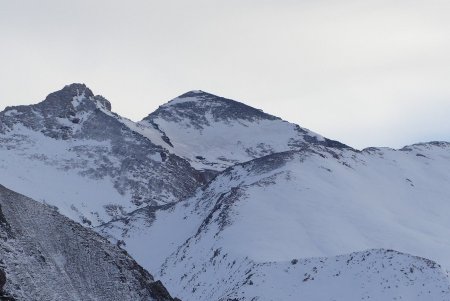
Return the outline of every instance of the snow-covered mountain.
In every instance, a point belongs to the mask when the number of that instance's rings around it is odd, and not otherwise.
[[[128,256],[126,252],[111,244],[94,232],[83,227],[58,213],[54,208],[46,206],[0,186],[0,274],[6,275],[5,287],[0,279],[0,300],[35,301],[50,300],[90,300],[94,301],[127,300],[133,301],[140,300],[145,301],[154,300],[169,301],[173,300],[159,281],[154,281],[153,277]]]
[[[274,154],[237,165],[224,171],[191,198],[176,205],[168,211],[158,212],[150,231],[130,231],[125,241],[131,254],[152,271],[160,270],[160,275],[170,290],[188,300],[219,300],[242,289],[248,266],[264,267],[265,274],[275,273],[293,259],[322,257],[333,258],[337,255],[370,249],[393,249],[431,259],[444,265],[444,269],[439,268],[437,273],[445,276],[445,270],[450,268],[449,211],[450,143],[429,143],[406,147],[401,150],[371,148],[360,152],[348,149],[332,149],[316,145],[312,145],[301,150]],[[283,300],[295,300],[304,290],[303,286],[281,286],[276,277],[261,280],[258,290],[244,290],[251,293],[271,291],[275,287],[289,291],[292,297],[283,296]],[[422,291],[420,298],[411,299],[413,292],[404,288],[385,291],[390,297],[375,300],[385,300],[400,296],[409,300],[434,300]],[[408,256],[394,251],[397,271],[410,269],[402,264]],[[341,291],[335,293],[343,298],[332,299],[333,292],[329,290],[330,298],[317,300],[361,300],[357,293],[350,299]],[[243,295],[246,301],[258,296],[259,300],[278,300],[263,292],[259,295]],[[364,288],[367,294],[375,297],[382,287],[376,285]],[[158,241],[159,249],[151,250],[141,246],[146,241]],[[169,228],[178,229],[172,236],[160,235]],[[406,282],[415,290],[419,284],[413,279]],[[337,268],[328,266],[335,259],[327,259],[323,269]],[[387,271],[379,277],[398,279]],[[360,278],[348,270],[350,277]],[[114,234],[114,227],[106,229]],[[448,300],[437,296],[435,300]],[[172,255],[163,259],[172,250]],[[189,292],[187,288],[196,288]]]
[[[47,96],[45,100],[35,105],[13,107],[9,107],[0,113],[0,183],[14,190],[40,201],[57,206],[63,214],[89,225],[97,225],[122,216],[137,209],[147,208],[175,202],[188,196],[205,182],[204,174],[192,168],[187,161],[172,154],[153,142],[161,138],[160,134],[142,127],[110,111],[111,104],[101,96],[95,96],[89,88],[82,84],[72,84]]]
[[[311,131],[268,114],[239,102],[201,91],[191,91],[180,96],[159,107],[156,111],[147,116],[140,124],[160,131],[166,137],[166,142],[171,144],[168,150],[188,160],[197,169],[213,170],[220,171],[235,164],[240,163],[274,153],[301,148],[306,145],[313,144],[325,145],[330,147],[347,148],[344,144],[323,137]]]
[[[22,193],[58,207],[62,213],[95,229],[113,242],[122,245],[140,264],[163,280],[169,291],[185,300],[450,300],[447,271],[450,267],[450,222],[446,215],[450,210],[450,143],[435,142],[412,145],[399,150],[384,148],[370,148],[360,151],[238,102],[200,91],[188,92],[163,105],[137,124],[112,112],[110,104],[102,96],[95,96],[85,85],[73,84],[49,96],[38,105],[8,108],[0,114],[0,182]]]

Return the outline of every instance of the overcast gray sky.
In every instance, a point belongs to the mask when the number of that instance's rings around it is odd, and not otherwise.
[[[186,91],[199,89],[244,102],[329,137],[359,148],[370,146],[385,146],[398,147],[420,141],[450,140],[450,1],[345,0],[337,1],[313,0],[222,0],[167,0],[163,1],[141,0],[116,1],[108,0],[39,0],[0,0],[0,109],[12,105],[37,103],[49,93],[73,82],[84,82],[97,94],[102,94],[111,101],[115,112],[134,120],[139,120],[165,102]]]

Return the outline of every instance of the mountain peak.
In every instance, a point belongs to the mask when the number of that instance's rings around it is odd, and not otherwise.
[[[235,101],[218,96],[211,93],[200,90],[193,90],[186,92],[171,100],[167,103],[163,105],[163,107],[170,106],[172,106],[182,104],[190,102],[215,102],[219,100],[231,102],[235,102]]]
[[[95,96],[94,95],[91,89],[86,86],[86,84],[82,83],[74,83],[67,85],[62,89],[59,91],[65,91],[69,92],[73,94],[76,93],[77,95],[84,94],[88,97],[93,96]]]
[[[13,128],[18,123],[22,124],[36,131],[40,131],[54,138],[61,138],[66,139],[74,134],[75,130],[79,128],[91,115],[100,110],[106,113],[111,110],[111,104],[103,97],[99,95],[95,95],[85,84],[77,83],[64,86],[62,89],[49,94],[44,100],[36,104],[8,107],[2,112],[0,112],[0,131]]]
[[[150,121],[156,118],[161,117],[176,121],[183,119],[187,120],[192,123],[198,128],[205,124],[209,124],[211,120],[218,121],[245,120],[251,121],[258,120],[278,120],[279,118],[263,112],[263,111],[234,100],[215,95],[211,93],[200,90],[191,90],[173,99],[161,106],[143,120]]]
[[[191,90],[177,97],[178,98],[195,97],[201,96],[204,95],[211,95],[213,94],[200,90]]]
[[[240,102],[199,90],[194,90],[183,94],[161,106],[142,121],[141,125],[151,127],[161,132],[166,142],[170,140],[170,145],[176,154],[186,159],[199,170],[211,170],[220,171],[235,164],[279,152],[302,149],[307,145],[322,145],[335,148],[350,148],[339,142],[330,140],[308,130]]]
[[[100,103],[104,108],[110,111],[111,109],[111,103],[102,96],[98,95],[95,96],[91,89],[84,84],[80,83],[72,83],[59,90],[49,94],[41,104],[48,105],[51,107],[60,107],[61,105],[71,107],[75,109],[83,108],[85,110],[91,110],[96,108],[96,102]],[[91,100],[87,102],[84,100]]]
[[[84,84],[78,83],[75,83],[64,86],[62,89],[49,94],[43,102],[50,103],[57,103],[71,101],[76,97],[82,97],[86,98],[93,97],[94,95],[91,89],[90,89]]]

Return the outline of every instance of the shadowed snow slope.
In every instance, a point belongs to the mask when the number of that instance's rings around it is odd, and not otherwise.
[[[126,252],[111,244],[94,232],[85,228],[61,215],[52,208],[48,207],[0,186],[0,270],[5,270],[7,279],[5,289],[6,295],[13,296],[17,301],[48,300],[106,300],[146,300],[172,300],[160,282],[154,282],[153,277],[128,256]]]

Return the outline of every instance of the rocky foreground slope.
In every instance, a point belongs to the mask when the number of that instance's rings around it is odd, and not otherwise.
[[[155,282],[152,276],[132,259],[126,252],[111,244],[94,232],[83,227],[58,213],[55,209],[38,203],[26,197],[0,186],[0,269],[6,280],[0,294],[1,298],[20,301],[45,300],[122,300],[154,300],[169,301],[173,300],[159,281]]]

